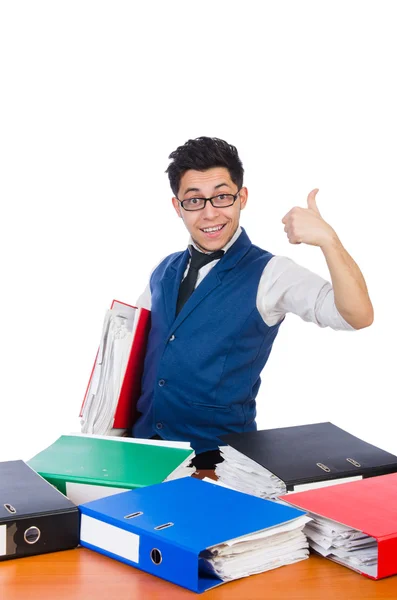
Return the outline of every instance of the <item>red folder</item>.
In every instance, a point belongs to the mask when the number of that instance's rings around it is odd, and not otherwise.
[[[150,311],[143,308],[138,308],[125,303],[114,300],[111,305],[111,310],[119,305],[123,305],[137,310],[132,344],[119,396],[117,407],[115,412],[113,428],[118,429],[130,429],[136,420],[136,404],[139,398],[141,391],[141,382],[143,371],[147,340],[150,327]],[[87,397],[96,364],[97,357],[96,357],[79,415],[81,417]]]
[[[281,496],[280,499],[296,507],[348,526],[364,533],[376,539],[378,546],[378,570],[376,578],[361,572],[372,579],[378,579],[397,574],[397,473],[373,477],[357,481]]]

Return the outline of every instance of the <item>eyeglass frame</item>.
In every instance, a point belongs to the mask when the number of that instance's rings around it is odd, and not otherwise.
[[[212,197],[208,198],[201,198],[193,196],[192,198],[188,198],[182,201],[177,197],[176,198],[184,210],[188,212],[193,212],[205,209],[208,200],[214,208],[226,208],[234,205],[240,192],[242,188],[240,188],[236,194],[226,193],[222,193]],[[216,198],[225,195],[234,197],[232,203],[222,207],[218,206],[214,206],[212,201]],[[194,209],[188,209],[184,207],[183,202],[188,201],[193,199],[204,200],[204,205],[202,208]]]

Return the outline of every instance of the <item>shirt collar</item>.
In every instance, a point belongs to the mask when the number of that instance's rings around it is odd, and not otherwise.
[[[238,226],[237,230],[229,241],[222,249],[222,250],[226,253],[229,249],[236,241],[240,235],[242,231],[241,227],[239,226]],[[197,246],[192,239],[191,237],[189,243],[189,244],[193,245],[194,248],[200,252],[204,252],[199,248]]]

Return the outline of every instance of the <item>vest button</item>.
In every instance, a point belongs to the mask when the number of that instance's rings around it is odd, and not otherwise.
[[[165,381],[164,379],[160,379],[158,382],[158,384],[161,388],[162,387],[165,385]]]
[[[163,424],[160,422],[156,424],[156,428],[158,429],[162,429],[163,428]]]
[[[173,333],[169,339],[170,342],[175,340],[175,336]]]

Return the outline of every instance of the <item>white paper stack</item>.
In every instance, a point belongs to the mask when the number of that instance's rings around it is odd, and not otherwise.
[[[377,541],[374,538],[367,535],[362,532],[347,526],[314,514],[308,513],[312,519],[305,527],[304,531],[309,541],[311,548],[323,556],[373,577],[377,577],[378,549]]]
[[[241,453],[230,446],[223,446],[219,448],[224,461],[216,465],[215,472],[220,482],[236,490],[266,499],[273,499],[287,492],[286,484],[272,473],[265,468]]]
[[[289,522],[257,533],[234,539],[212,547],[201,553],[200,570],[216,575],[226,581],[237,579],[266,571],[303,560],[309,557],[309,545],[306,537],[302,530],[310,519],[306,515]]]
[[[113,428],[114,416],[132,345],[136,313],[136,309],[132,307],[118,303],[116,307],[107,311],[104,320],[98,354],[81,416],[81,432],[102,435],[118,433]]]

